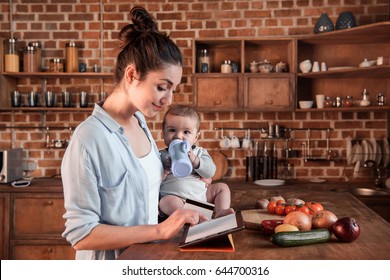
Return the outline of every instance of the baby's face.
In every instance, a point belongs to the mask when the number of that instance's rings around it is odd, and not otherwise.
[[[164,131],[163,129],[164,142],[168,148],[171,141],[177,139],[190,141],[188,142],[192,145],[195,144],[198,138],[199,133],[196,127],[197,123],[196,119],[189,117],[170,115],[166,116]]]

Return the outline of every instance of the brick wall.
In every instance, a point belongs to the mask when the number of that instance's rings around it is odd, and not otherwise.
[[[191,71],[192,67],[192,39],[197,37],[224,38],[269,36],[291,36],[313,33],[313,27],[322,11],[327,13],[335,23],[339,13],[347,10],[353,12],[359,25],[388,20],[389,4],[387,0],[356,0],[226,1],[196,0],[184,1],[176,0],[136,1],[61,0],[34,1],[12,0],[10,6],[8,1],[0,1],[0,37],[17,37],[22,45],[32,41],[42,41],[46,67],[50,58],[58,57],[63,58],[65,54],[65,44],[70,41],[76,41],[81,47],[80,60],[88,65],[88,72],[94,64],[100,65],[105,72],[110,72],[115,61],[117,42],[117,35],[122,26],[128,23],[130,7],[136,4],[144,5],[158,20],[160,29],[168,31],[183,51],[184,57],[184,70],[183,83],[173,102],[180,103],[191,103],[192,97]],[[202,113],[202,131],[200,144],[210,149],[217,149],[221,133],[213,128],[225,126],[258,128],[267,127],[270,121],[286,127],[299,128],[315,127],[334,128],[330,140],[331,148],[339,158],[345,157],[345,138],[349,136],[355,139],[370,138],[382,139],[387,136],[387,112],[328,112],[300,113],[287,112],[279,113],[225,113]],[[43,129],[4,129],[0,131],[0,148],[24,147],[26,158],[37,163],[39,168],[31,175],[36,176],[51,176],[59,173],[63,149],[46,149],[46,139],[68,139],[71,133],[66,127],[76,127],[90,113],[45,112],[12,113],[0,112],[0,125],[65,127],[47,131]],[[98,99],[98,93],[104,91],[109,93],[113,87],[113,81],[106,79],[47,79],[47,89],[59,93],[66,89],[73,93],[84,91],[91,93],[90,108]],[[337,179],[345,172],[349,176],[353,170],[351,166],[345,167],[345,161],[327,162],[304,162],[301,157],[289,160],[295,165],[298,178],[318,176]],[[248,151],[240,149],[221,149],[230,162],[227,178],[243,179],[245,175],[245,159]],[[42,91],[42,81],[33,79],[18,79],[18,90],[22,92]],[[326,145],[326,132],[312,132],[313,153],[322,154]],[[162,147],[161,132],[161,115],[148,122],[160,148]],[[299,150],[307,138],[307,131],[296,131],[294,135],[293,147]],[[275,142],[280,156],[286,143],[282,139]],[[244,131],[224,131],[225,134],[244,137]],[[252,130],[252,138],[259,140],[260,135],[258,130]]]

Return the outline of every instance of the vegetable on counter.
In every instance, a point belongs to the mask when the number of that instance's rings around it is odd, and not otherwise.
[[[271,235],[275,233],[275,228],[280,225],[283,224],[283,220],[263,220],[261,223],[261,230],[263,234],[267,235]]]
[[[333,225],[333,233],[336,237],[338,239],[343,242],[351,242],[355,240],[359,237],[360,233],[360,228],[355,219],[347,217],[345,217],[338,219]]]
[[[313,230],[299,231],[281,232],[275,233],[271,238],[272,243],[276,245],[284,247],[288,247],[308,245],[322,243],[330,241],[331,233],[326,229],[315,229]]]

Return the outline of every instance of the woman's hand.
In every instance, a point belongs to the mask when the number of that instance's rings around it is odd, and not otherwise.
[[[201,177],[200,180],[204,182],[205,182],[206,186],[206,188],[210,186],[212,182],[212,178],[205,178]]]
[[[177,234],[185,224],[195,225],[201,222],[208,220],[208,219],[205,215],[194,210],[185,209],[183,208],[179,208],[164,221],[158,225],[161,239],[170,239],[176,236]]]

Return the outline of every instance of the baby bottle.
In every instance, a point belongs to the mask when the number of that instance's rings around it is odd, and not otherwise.
[[[168,150],[169,155],[170,155],[172,163],[171,169],[174,176],[179,178],[187,176],[191,174],[192,170],[193,169],[192,164],[188,156],[188,152],[189,152],[191,147],[190,143],[186,140],[183,141],[179,139],[174,139],[170,144]]]

